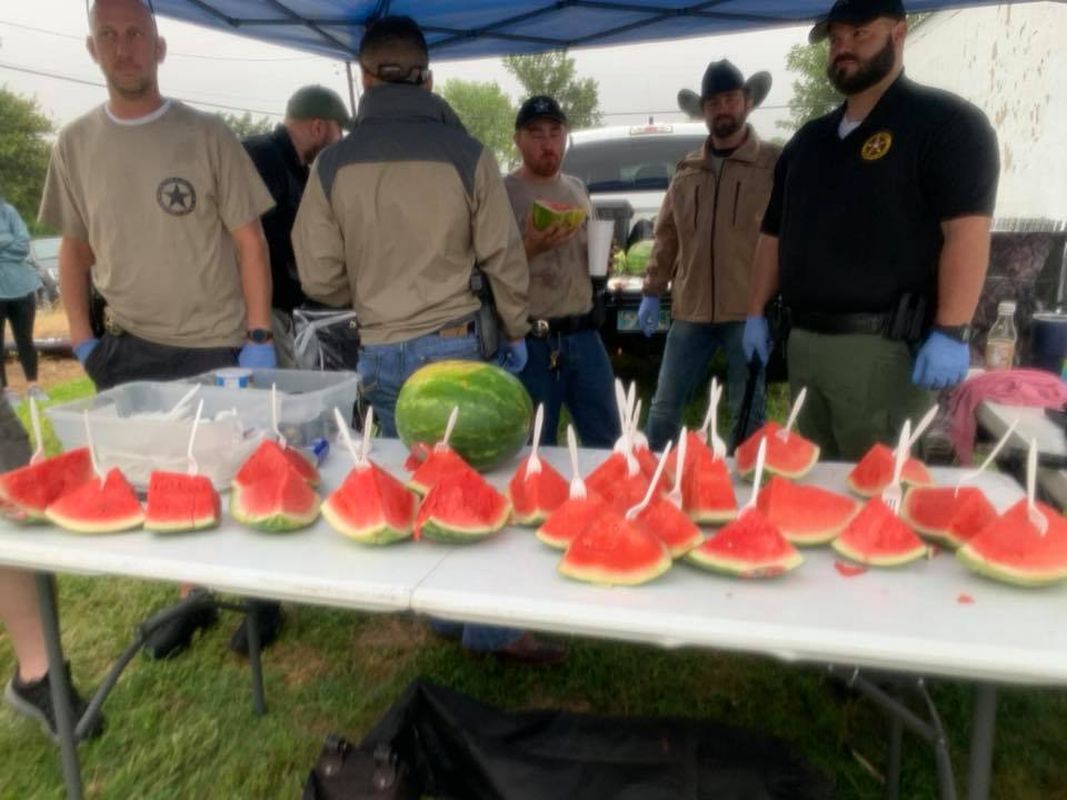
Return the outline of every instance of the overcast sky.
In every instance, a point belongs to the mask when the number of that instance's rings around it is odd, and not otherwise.
[[[790,46],[805,41],[807,26],[688,40],[573,51],[580,76],[598,80],[604,124],[631,124],[645,121],[650,114],[663,121],[682,120],[674,99],[679,88],[697,88],[707,62],[724,57],[730,59],[747,75],[762,68],[771,71],[775,82],[763,108],[751,117],[761,135],[776,135],[775,120],[785,117],[793,79],[785,68],[785,56]],[[343,63],[162,18],[159,26],[168,43],[169,55],[161,70],[161,85],[164,95],[224,106],[230,111],[280,116],[290,93],[304,84],[322,82],[348,97]],[[48,114],[61,126],[103,101],[105,94],[103,87],[76,82],[100,83],[103,79],[84,48],[86,25],[83,0],[5,0],[0,6],[0,85],[22,94],[35,96]],[[433,63],[436,83],[452,78],[495,81],[517,102],[521,89],[495,58]]]

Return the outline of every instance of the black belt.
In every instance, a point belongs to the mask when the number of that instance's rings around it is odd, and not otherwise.
[[[531,326],[530,335],[536,338],[545,338],[553,334],[567,335],[596,328],[592,313],[544,319],[530,319]]]
[[[793,327],[821,334],[861,334],[882,335],[888,331],[890,315],[886,313],[849,313],[845,314],[814,312],[803,312],[791,311],[791,322]]]

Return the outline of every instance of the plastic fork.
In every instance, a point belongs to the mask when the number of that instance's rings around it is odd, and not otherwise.
[[[723,394],[723,387],[718,384],[717,380],[713,377],[712,382],[711,397],[708,414],[710,432],[707,438],[715,460],[725,459],[727,453],[727,445],[718,432],[717,410]]]
[[[806,397],[806,387],[803,387],[798,394],[791,410],[785,426],[777,431],[776,435],[784,441],[787,440],[798,418]]]
[[[441,451],[447,449],[449,445],[449,441],[457,421],[459,410],[458,406],[453,406],[449,416],[443,436],[440,442],[434,445],[434,450]]]
[[[204,402],[202,397],[198,403],[192,426],[187,449],[187,456],[188,466],[187,470],[189,475],[195,476],[199,474],[199,466],[194,455],[194,445],[203,410]]]
[[[757,456],[753,481],[753,488],[752,493],[747,503],[739,512],[739,516],[756,508],[764,469],[766,455],[767,439],[765,437],[760,440]]]
[[[361,466],[360,452],[357,449],[351,437],[348,424],[338,408],[334,407],[334,418],[339,431],[339,435],[357,468]],[[371,409],[368,409],[368,420],[372,412]]]
[[[662,454],[653,477],[643,498],[638,504],[627,510],[624,516],[627,521],[632,521],[648,506],[656,492],[658,484],[664,470],[672,445],[669,441]]]
[[[1036,491],[1037,457],[1038,448],[1036,439],[1031,439],[1027,462],[1027,500],[1029,520],[1041,536],[1045,535],[1049,526],[1049,522],[1042,510],[1038,508],[1035,501]]]
[[[270,399],[271,401],[271,415],[273,432],[277,438],[277,442],[283,450],[287,448],[287,439],[281,434],[279,426],[279,416],[276,383],[272,383]]]
[[[921,419],[911,434],[908,444],[909,451],[916,445],[921,437],[936,417],[940,405],[934,404]]]
[[[102,480],[104,476],[96,457],[95,448],[90,423],[88,410],[83,411],[83,420],[86,437],[86,443],[94,473]]]
[[[614,383],[614,389],[620,425],[620,438],[615,442],[614,451],[624,455],[628,448],[629,410],[627,406],[627,402],[626,393],[623,387],[621,380],[616,379]]]
[[[681,430],[678,446],[676,453],[676,468],[674,485],[667,496],[667,500],[673,504],[676,508],[681,508],[683,500],[682,489],[683,472],[686,458],[687,446],[688,430],[683,426]],[[660,462],[663,463],[666,459],[666,452]]]
[[[909,450],[908,444],[911,438],[911,427],[910,420],[906,420],[902,428],[898,445],[896,450],[893,476],[891,481],[882,492],[881,499],[894,515],[898,515],[902,504],[903,496],[903,491],[901,483],[901,476],[904,464],[908,456]]]
[[[579,468],[578,458],[577,443],[573,425],[568,425],[567,432],[568,447],[572,470],[572,476],[569,489],[569,499],[587,499],[587,490]]]
[[[35,442],[35,449],[30,459],[30,464],[35,464],[39,462],[44,455],[44,444],[39,414],[36,401],[32,395],[28,398],[32,430]]]
[[[979,467],[964,474],[958,481],[955,488],[954,495],[958,495],[960,488],[966,483],[976,478],[994,461],[996,457],[1006,444],[1017,426],[1019,421],[1018,417],[1012,421],[1008,428],[983,462]]]
[[[539,443],[541,438],[544,418],[544,408],[543,404],[538,404],[535,416],[534,429],[530,455],[527,462],[526,475],[534,475],[539,474],[542,470],[542,463],[538,455],[538,451]]]

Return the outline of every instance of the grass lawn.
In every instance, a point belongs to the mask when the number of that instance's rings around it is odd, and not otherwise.
[[[182,657],[166,664],[136,658],[105,705],[108,728],[105,736],[80,748],[88,797],[106,798],[295,798],[326,734],[335,730],[357,740],[415,677],[429,678],[503,707],[557,707],[611,714],[703,716],[781,736],[837,782],[840,798],[880,798],[883,789],[876,775],[884,758],[885,719],[868,703],[838,688],[817,666],[792,666],[766,659],[701,651],[673,651],[575,639],[567,664],[555,670],[531,670],[472,657],[431,635],[420,621],[406,616],[366,614],[288,605],[288,623],[282,639],[264,655],[268,714],[259,720],[251,714],[248,666],[225,647],[238,618],[227,614]],[[1067,798],[1067,691],[1009,690],[1001,693],[993,797],[1014,800]],[[175,599],[174,586],[126,580],[63,576],[59,581],[65,648],[80,686],[96,686],[141,619]],[[0,798],[58,798],[63,796],[58,752],[32,725],[4,708],[0,709]],[[972,691],[965,686],[943,681],[932,690],[949,730],[956,765],[965,765]],[[902,798],[933,798],[936,787],[932,752],[906,735]],[[57,403],[90,391],[86,381],[49,390]],[[0,630],[0,677],[14,669],[12,649]],[[785,397],[776,393],[771,410],[780,416]],[[686,415],[701,416],[698,402]]]

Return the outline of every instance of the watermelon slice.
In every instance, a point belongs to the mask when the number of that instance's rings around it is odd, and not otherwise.
[[[701,435],[693,431],[686,429],[686,445],[685,472],[690,472],[698,462],[703,461],[705,457],[709,460],[715,459],[712,452]],[[667,454],[667,463],[664,474],[672,483],[676,477],[677,457],[679,448],[674,448]]]
[[[548,546],[560,549],[564,549],[580,534],[595,521],[605,514],[609,507],[606,501],[597,494],[590,491],[585,498],[569,498],[550,515],[536,532],[537,538]]]
[[[465,462],[461,456],[448,446],[436,445],[411,476],[407,484],[408,488],[422,496],[426,496],[435,485],[446,475],[474,472],[473,468]]]
[[[737,518],[738,509],[733,484],[724,460],[715,458],[710,450],[702,444],[695,456],[691,457],[689,448],[693,446],[691,439],[688,443],[682,482],[683,510],[698,524],[721,524]]]
[[[179,532],[194,531],[214,527],[219,523],[221,514],[221,502],[218,493],[208,478],[200,475],[154,471],[150,474],[144,523],[145,529],[160,532]]]
[[[637,461],[642,474],[647,481],[651,481],[655,475],[658,464],[658,459],[648,446],[644,445],[638,445],[633,448],[633,454]],[[660,490],[665,492],[668,487],[669,478],[665,473],[660,480]]]
[[[846,480],[849,489],[857,495],[869,498],[880,494],[892,480],[894,464],[893,450],[884,444],[876,443],[853,468]],[[929,486],[935,483],[924,464],[916,459],[908,457],[905,461],[901,475],[902,483],[913,486]]]
[[[409,453],[403,465],[404,469],[409,472],[413,472],[427,459],[433,447],[423,442],[414,442],[409,449]]]
[[[510,501],[496,490],[479,474],[469,467],[463,470],[451,471],[437,480],[420,506],[414,525],[414,538],[419,539],[424,535],[430,539],[447,543],[464,543],[477,541],[499,531],[506,525],[512,510]]]
[[[319,473],[302,454],[290,448],[282,448],[278,443],[271,440],[264,440],[246,460],[236,474],[232,482],[234,489],[240,489],[269,480],[288,470],[296,471],[311,487],[319,483]]]
[[[716,534],[685,556],[690,563],[705,569],[745,578],[763,578],[776,576],[799,567],[803,562],[803,557],[772,523],[757,509],[750,508],[741,513],[739,517],[725,526]]]
[[[639,467],[634,474],[630,475],[626,457],[618,452],[614,452],[599,465],[585,480],[588,489],[599,495],[618,511],[623,513],[641,501],[647,491],[650,480]]]
[[[703,542],[703,535],[688,515],[663,496],[651,500],[648,506],[639,513],[633,521],[634,525],[644,532],[654,536],[662,542],[668,549],[672,558],[679,558]]]
[[[46,509],[45,516],[52,522],[63,529],[79,533],[111,533],[124,531],[140,527],[144,520],[144,513],[134,490],[119,470],[112,468],[103,479],[95,477],[63,495]]]
[[[767,442],[765,470],[769,473],[796,480],[802,477],[810,471],[818,461],[820,451],[816,445],[795,432],[791,432],[784,436],[779,436],[778,432],[783,428],[776,422],[770,421],[739,446],[735,453],[735,464],[739,474],[743,479],[751,480],[755,467],[760,441],[766,438]]]
[[[787,539],[795,545],[810,546],[825,544],[837,537],[860,510],[860,505],[852,499],[818,487],[797,485],[779,476],[774,476],[767,487],[759,493],[756,505],[772,524],[776,526]]]
[[[411,537],[417,506],[417,498],[404,484],[372,462],[368,462],[363,466],[358,466],[350,472],[341,486],[330,495],[322,505],[322,515],[334,529],[346,537],[366,545],[384,545]]]
[[[628,522],[618,513],[608,512],[600,515],[597,520],[574,538],[567,548],[557,570],[563,575],[576,580],[605,585],[638,585],[653,580],[670,569],[673,560],[667,548],[660,540]]]
[[[960,487],[958,491],[953,487],[938,487],[916,486],[907,490],[901,510],[901,517],[917,532],[954,548],[959,547],[993,522],[999,515],[980,489],[973,487]]]
[[[285,467],[270,475],[260,477],[253,483],[233,487],[230,502],[230,511],[235,520],[251,528],[268,532],[286,532],[308,527],[318,518],[320,507],[319,498],[303,476],[285,462]]]
[[[516,525],[537,526],[546,520],[549,515],[568,499],[569,484],[560,473],[547,462],[540,460],[540,471],[535,474],[529,473],[529,458],[521,464],[509,483],[505,493],[513,505],[512,520]]]
[[[44,521],[46,509],[66,493],[94,479],[95,475],[88,448],[82,447],[43,460],[34,464],[24,466],[0,475],[0,502],[14,510],[12,515],[29,522]]]
[[[1043,535],[1031,521],[1026,500],[1021,500],[957,550],[958,559],[973,571],[999,581],[1021,586],[1034,587],[1047,585],[1067,579],[1067,521],[1050,507],[1040,502],[1035,504],[1048,523]]]
[[[861,511],[856,515],[838,538],[833,541],[832,546],[838,553],[858,563],[870,566],[890,567],[902,565],[926,556],[929,550],[909,526],[891,511],[878,496],[867,502]]]

